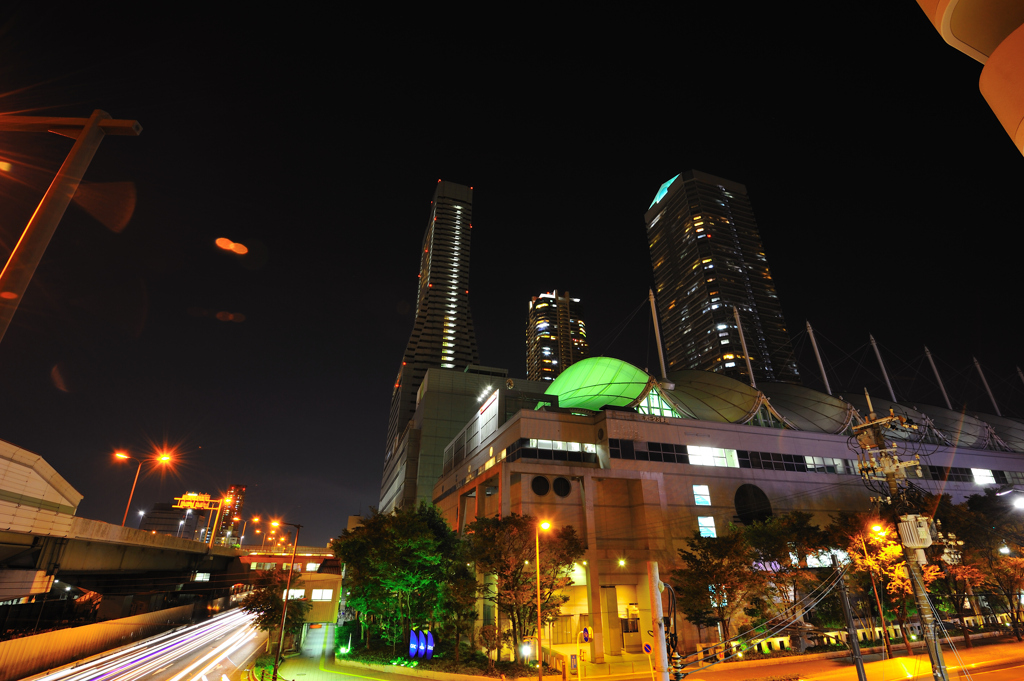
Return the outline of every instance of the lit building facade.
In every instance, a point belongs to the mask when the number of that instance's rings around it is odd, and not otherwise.
[[[718,372],[750,384],[746,361],[733,312],[738,309],[755,382],[799,381],[795,359],[746,188],[741,184],[694,170],[676,176],[662,185],[645,215],[654,278],[659,320],[668,371],[690,369]]]
[[[207,521],[207,511],[199,510],[176,508],[170,503],[155,503],[140,519],[139,529],[146,531],[188,539],[197,539],[200,528],[204,527]]]
[[[556,290],[552,293],[544,293],[532,298],[529,304],[526,334],[527,358],[527,379],[533,381],[552,381],[566,368],[576,362],[589,356],[589,352],[583,308],[580,299],[571,297],[567,291],[561,294]]]
[[[574,364],[532,401],[501,387],[445,448],[442,477],[435,483],[433,500],[447,521],[461,534],[477,518],[522,514],[549,520],[554,527],[573,526],[585,545],[585,555],[573,571],[560,618],[544,627],[545,644],[574,646],[583,627],[590,627],[589,660],[600,663],[624,652],[640,652],[644,643],[653,643],[647,561],[657,561],[662,579],[671,583],[671,571],[679,566],[678,552],[692,536],[724,536],[731,524],[743,525],[796,511],[811,513],[814,523],[824,528],[839,511],[866,511],[873,507],[861,470],[850,426],[859,419],[856,404],[791,383],[766,383],[756,388],[718,373],[688,370],[669,372],[668,381],[660,381],[638,368],[610,357],[593,357]],[[1024,426],[981,414],[957,420],[945,411],[919,405],[926,416],[911,407],[875,399],[875,409],[905,415],[918,423],[934,422],[937,427],[897,433],[905,460],[920,452],[927,453],[915,484],[934,494],[946,493],[957,503],[992,486],[1024,483]],[[680,651],[694,651],[699,634],[680,614]],[[496,623],[492,605],[481,603],[482,624]],[[828,565],[822,557],[814,557],[814,568]],[[788,646],[788,634],[775,640]]]
[[[419,278],[413,329],[394,383],[385,451],[385,464],[396,452],[402,432],[415,414],[418,391],[428,369],[434,367],[450,369],[462,368],[479,361],[476,339],[469,307],[469,275],[472,220],[472,187],[439,180],[431,204],[429,217],[421,248]]]
[[[219,544],[233,544],[239,541],[239,535],[246,519],[242,516],[246,489],[245,485],[231,485],[223,499],[220,520],[220,524],[215,541]]]

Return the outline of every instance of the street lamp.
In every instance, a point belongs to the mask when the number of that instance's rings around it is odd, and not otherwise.
[[[881,602],[875,579],[875,570],[874,566],[869,566],[869,574],[879,613],[883,632],[883,642],[886,654],[892,659],[891,643],[889,639],[887,628],[885,625],[884,613]],[[872,534],[880,541],[889,533],[880,525],[876,524],[871,527]],[[864,552],[865,560],[869,559],[863,533],[860,537],[862,548]]]
[[[294,571],[294,564],[298,538],[302,525],[277,521],[270,523],[276,527],[282,525],[288,525],[296,528],[296,534],[291,555],[283,603],[282,615],[278,647],[276,653],[272,677],[271,681],[277,681],[279,664],[282,651],[290,589],[291,578]]]
[[[536,638],[537,644],[538,672],[538,681],[543,681],[542,641],[541,589],[540,572],[539,533],[542,530],[548,531],[551,526],[550,522],[546,521],[539,521],[535,529],[535,554],[537,585],[537,634]]]
[[[129,460],[136,461],[138,465],[135,477],[122,523],[122,526],[125,526],[128,513],[137,483],[143,460],[135,458],[123,451],[118,451],[114,453],[115,458],[122,460]],[[171,456],[166,452],[161,452],[154,461],[165,464],[171,461]]]

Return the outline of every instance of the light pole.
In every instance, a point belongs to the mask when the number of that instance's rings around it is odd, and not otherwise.
[[[291,555],[283,603],[282,616],[278,647],[276,652],[273,670],[272,681],[277,681],[279,664],[283,646],[288,603],[289,602],[291,577],[294,570],[294,563],[299,533],[302,525],[277,521],[270,523],[275,526],[288,525],[296,528],[296,534]]]
[[[885,623],[884,614],[875,579],[875,566],[869,565],[869,574],[879,613],[883,634],[883,639],[884,649],[890,660],[893,657],[887,628]],[[880,525],[874,525],[871,529],[875,536],[880,540],[887,534]],[[866,560],[870,560],[863,534],[861,534],[860,538],[864,555]]]
[[[538,681],[543,681],[542,640],[541,588],[540,571],[539,533],[542,529],[546,531],[550,528],[551,524],[547,521],[541,521],[536,525],[535,532],[535,552],[537,584],[537,633],[536,637],[537,645],[538,671]]]
[[[135,458],[123,451],[118,451],[114,453],[115,458],[122,460],[129,460],[136,461],[138,465],[136,473],[121,526],[125,526],[128,513],[140,473],[143,460]],[[166,464],[171,461],[170,455],[165,452],[161,452],[155,461]]]

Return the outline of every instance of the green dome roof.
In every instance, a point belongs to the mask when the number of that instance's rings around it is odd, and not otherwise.
[[[575,363],[568,367],[548,387],[544,394],[556,395],[559,401],[558,406],[564,408],[576,408],[598,411],[607,406],[629,407],[634,405],[646,395],[654,380],[647,373],[626,362],[608,357],[591,357]]]

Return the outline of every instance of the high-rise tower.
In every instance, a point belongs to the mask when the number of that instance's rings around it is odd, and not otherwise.
[[[748,370],[733,312],[737,308],[756,381],[800,381],[789,337],[745,185],[694,170],[673,177],[661,186],[645,216],[656,290],[659,319],[668,369],[695,369],[719,372],[749,383]]]
[[[552,381],[566,368],[576,362],[589,356],[586,330],[580,298],[571,298],[567,291],[560,295],[556,289],[553,293],[544,293],[530,299],[526,333],[527,357],[527,379],[533,381]]]
[[[472,187],[439,180],[434,193],[422,246],[417,299],[413,329],[394,384],[385,452],[385,462],[395,454],[402,432],[415,413],[418,390],[429,367],[456,369],[479,363],[478,351],[469,306],[470,237],[472,226]]]

